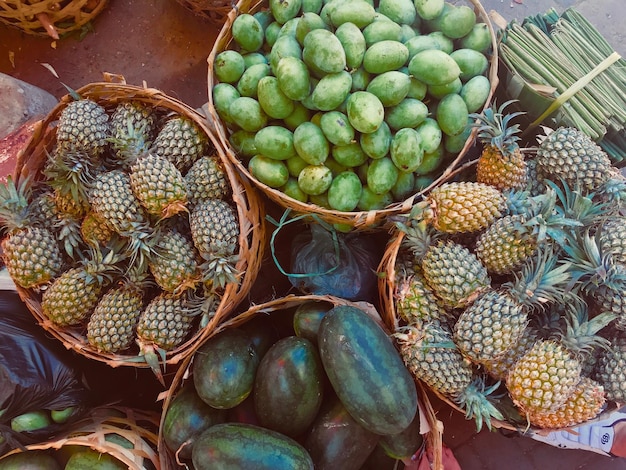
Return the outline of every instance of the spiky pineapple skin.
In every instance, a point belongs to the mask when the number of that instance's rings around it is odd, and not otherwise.
[[[477,182],[487,184],[493,186],[501,191],[514,189],[518,190],[524,188],[527,183],[527,176],[526,163],[524,157],[519,148],[517,148],[505,156],[494,145],[488,145],[483,150],[477,162],[476,171],[476,178]]]
[[[599,245],[603,253],[610,252],[614,261],[622,264],[626,264],[626,217],[615,217],[609,219],[602,225],[599,240]]]
[[[193,242],[201,254],[215,254],[228,256],[234,254],[238,248],[239,226],[236,212],[228,202],[218,199],[210,199],[203,202],[196,206],[190,214],[190,226]]]
[[[191,167],[185,175],[189,205],[193,207],[203,200],[212,199],[226,199],[230,191],[230,184],[223,166],[218,157],[214,155],[206,155],[198,159]]]
[[[610,178],[612,165],[606,153],[589,137],[579,130],[571,127],[561,127],[550,133],[539,145],[536,156],[537,162],[544,174],[548,175],[551,180],[555,181],[564,180],[571,188],[579,184],[590,191],[597,189]]]
[[[612,338],[611,347],[600,351],[598,357],[593,376],[604,388],[608,399],[621,403],[626,402],[626,339],[622,337]]]
[[[600,412],[606,402],[605,394],[602,385],[584,376],[579,382],[572,393],[561,407],[550,413],[530,413],[528,416],[530,423],[535,426],[546,429],[558,429],[578,425],[596,417]]]
[[[156,255],[151,257],[149,263],[149,268],[156,282],[164,291],[173,293],[182,291],[192,287],[199,281],[198,263],[199,255],[191,239],[185,235],[175,230],[169,230],[162,233],[155,249]]]
[[[97,350],[101,352],[114,353],[127,349],[132,345],[135,335],[134,330],[143,307],[143,291],[136,286],[125,284],[120,287],[112,289],[105,293],[98,302],[91,315],[87,327],[87,340]]]
[[[157,114],[152,106],[150,106],[140,101],[131,100],[118,103],[110,118],[111,138],[113,142],[113,151],[118,158],[118,162],[122,163],[124,154],[130,152],[140,151],[150,143],[154,138],[157,128]]]
[[[200,158],[207,150],[209,146],[207,137],[201,129],[191,120],[183,116],[177,116],[171,118],[166,122],[158,133],[151,148],[154,153],[167,159],[173,163],[184,175],[194,162]]]
[[[56,238],[49,230],[39,227],[32,226],[10,232],[2,241],[3,260],[12,279],[20,286],[26,288],[32,288],[47,283],[60,273],[63,266],[63,257]]]
[[[416,379],[421,380],[434,390],[444,395],[452,397],[456,396],[468,387],[473,377],[473,370],[470,362],[462,356],[459,350],[453,346],[450,330],[440,325],[433,327],[429,326],[421,329],[410,327],[406,333],[395,335],[400,347],[400,353],[406,366]],[[450,347],[436,345],[442,343],[450,344]]]
[[[88,245],[96,247],[100,245],[104,245],[109,242],[116,232],[108,222],[93,211],[91,211],[86,214],[82,220],[80,229],[82,238]]]
[[[525,217],[521,215],[507,215],[496,220],[477,238],[474,252],[490,273],[499,274],[508,274],[513,272],[523,264],[535,251],[537,247],[536,240],[529,231],[524,228]]]
[[[137,324],[137,335],[140,341],[157,345],[162,350],[169,351],[173,349],[183,342],[191,330],[193,323],[195,317],[188,311],[188,305],[185,296],[162,293],[151,300],[142,312]]]
[[[141,156],[131,165],[129,174],[132,191],[148,213],[158,217],[167,218],[186,210],[187,198],[187,187],[183,176],[173,163],[166,159],[153,154],[146,154]]]
[[[399,316],[409,325],[421,325],[426,322],[443,322],[447,321],[447,312],[443,303],[428,286],[426,281],[420,273],[415,273],[400,280],[396,288],[395,299],[395,307]]]
[[[76,267],[63,272],[43,293],[41,306],[43,314],[58,326],[66,326],[79,324],[89,317],[99,300],[102,290],[102,284],[90,281],[84,268]]]
[[[482,292],[490,287],[491,281],[486,269],[474,254],[467,248],[450,240],[436,242],[430,247],[422,260],[422,269],[429,286],[448,308],[462,308],[472,303]]]
[[[431,205],[434,214],[432,224],[437,230],[446,233],[454,233],[475,232],[486,228],[497,218],[502,216],[506,207],[506,201],[501,192],[492,186],[480,183],[470,182],[454,182],[443,184],[433,189],[429,194],[427,198]]]
[[[514,344],[501,355],[495,358],[481,362],[488,374],[497,380],[504,382],[509,372],[517,361],[538,341],[539,335],[535,328],[527,326],[524,330],[522,334]]]
[[[514,346],[522,335],[527,325],[528,317],[526,311],[520,303],[505,291],[489,290],[462,312],[454,326],[454,341],[462,352],[473,361],[477,363],[482,363],[495,360],[505,354],[507,350]]]
[[[139,201],[132,190],[130,176],[121,170],[112,170],[99,175],[96,179],[89,195],[89,199],[92,209],[120,234],[126,234],[134,231],[138,225],[144,224],[146,220],[146,215]]]
[[[564,346],[557,341],[551,340],[538,340],[515,364],[507,376],[506,385],[510,395],[514,402],[525,413],[550,413],[562,406],[574,390],[580,379],[581,365],[579,361],[571,355]]]
[[[109,116],[105,109],[97,103],[89,99],[81,99],[69,103],[61,112],[56,130],[57,144],[67,150],[84,152],[93,158],[98,158],[104,153],[108,146],[108,139],[110,135],[110,129]]]

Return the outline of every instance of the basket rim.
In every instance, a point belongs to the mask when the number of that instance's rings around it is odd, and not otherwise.
[[[293,209],[297,213],[315,213],[329,223],[346,224],[357,230],[365,230],[378,229],[377,225],[383,225],[386,218],[395,214],[408,212],[415,203],[438,185],[450,179],[454,170],[460,163],[474,144],[477,128],[472,130],[462,149],[443,171],[439,177],[424,189],[415,193],[403,201],[395,202],[382,209],[376,210],[343,212],[325,208],[311,203],[304,203],[288,196],[278,189],[272,188],[253,177],[249,170],[237,156],[228,139],[229,131],[219,117],[214,105],[212,89],[216,82],[213,71],[214,61],[218,53],[226,49],[232,42],[231,26],[239,14],[255,12],[267,3],[262,0],[239,0],[236,6],[228,15],[207,59],[208,67],[207,79],[208,93],[208,111],[214,123],[227,156],[238,169],[243,174],[258,188],[280,207]],[[498,85],[498,68],[499,64],[497,38],[491,19],[479,0],[464,0],[473,5],[478,17],[488,26],[491,39],[491,49],[488,72],[491,88],[484,107],[489,106]]]
[[[122,76],[104,73],[105,81],[89,83],[75,91],[80,95],[93,99],[101,104],[105,103],[110,106],[120,101],[131,99],[151,104],[168,112],[175,112],[193,120],[208,137],[223,165],[232,189],[232,201],[237,210],[240,231],[239,238],[239,258],[235,267],[241,275],[240,282],[227,284],[215,313],[207,325],[174,349],[166,353],[164,365],[177,365],[186,355],[191,354],[194,344],[210,334],[211,330],[227,318],[247,295],[258,275],[266,243],[266,226],[263,203],[255,189],[236,171],[225,157],[220,143],[204,116],[181,101],[145,84],[141,86],[127,84]],[[86,343],[86,337],[72,328],[59,328],[43,315],[38,297],[32,290],[16,286],[19,295],[42,327],[65,345],[86,357],[106,363],[112,367],[129,366],[144,368],[149,367],[141,355],[135,355],[99,352]],[[73,99],[70,94],[64,96],[47,116],[37,123],[30,139],[18,155],[14,173],[16,184],[21,179],[37,172],[42,161],[33,162],[32,155],[41,160],[45,157],[45,149],[54,143],[54,125],[60,113]]]

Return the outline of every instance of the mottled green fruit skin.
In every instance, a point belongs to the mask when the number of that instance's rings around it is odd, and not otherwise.
[[[253,392],[256,414],[261,426],[274,430],[291,437],[299,436],[311,425],[321,405],[323,397],[323,371],[317,348],[309,340],[296,336],[287,336],[279,340],[270,348],[261,361],[258,369]]]
[[[241,331],[232,329],[224,331],[210,339],[199,348],[194,357],[193,368],[193,380],[198,396],[206,403],[214,408],[223,409],[231,408],[242,402],[252,391],[256,372],[259,364],[259,357],[247,334]]]
[[[362,184],[357,174],[348,170],[340,173],[334,177],[328,190],[328,201],[332,209],[345,212],[353,211],[357,206],[361,196],[362,190]]]
[[[111,455],[109,454],[103,454],[98,451],[90,449],[86,449],[73,454],[66,463],[64,470],[127,470],[128,466]]]
[[[424,441],[423,437],[420,433],[420,415],[417,413],[409,426],[404,430],[398,433],[382,436],[378,444],[386,451],[387,455],[395,459],[410,459],[422,446]]]
[[[187,459],[191,458],[191,450],[198,435],[208,427],[225,421],[225,411],[213,408],[206,404],[197,394],[192,383],[187,383],[171,402],[166,411],[162,432],[164,441],[168,448],[174,452],[178,451],[181,457]]]
[[[53,456],[41,451],[25,451],[5,457],[0,460],[0,470],[62,470],[60,464],[55,460]]]
[[[351,306],[336,306],[328,312],[321,323],[318,338],[320,354],[324,368],[335,392],[352,417],[361,425],[372,432],[383,435],[401,432],[411,424],[417,411],[418,401],[415,384],[393,343],[381,326],[371,317],[361,309]]]
[[[334,469],[351,470],[358,470],[365,461],[370,453],[380,440],[380,436],[366,429],[354,420],[339,399],[333,399],[320,413],[312,425],[310,430],[305,439],[304,445],[311,456],[317,470],[330,470]]]
[[[317,338],[319,327],[323,318],[328,311],[332,308],[331,304],[325,302],[309,301],[299,305],[294,313],[293,322],[293,326],[295,334],[306,339],[317,345]]]
[[[209,428],[200,435],[193,448],[192,459],[195,470],[236,469],[277,470],[314,470],[314,465],[312,459],[304,447],[293,439],[280,433],[268,429],[253,425],[241,423],[222,423]]]

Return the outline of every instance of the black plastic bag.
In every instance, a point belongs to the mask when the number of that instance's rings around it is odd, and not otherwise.
[[[12,449],[39,442],[52,438],[85,412],[88,393],[81,381],[81,371],[74,366],[75,357],[59,343],[46,335],[45,331],[38,325],[17,294],[12,291],[0,291],[0,410],[3,410],[0,419],[0,455]],[[44,410],[61,410],[75,406],[75,412],[67,423],[54,423],[39,430],[16,432],[11,429],[11,420],[15,417],[31,411]]]
[[[376,239],[362,232],[353,232],[345,233],[336,231],[332,226],[320,220],[318,220],[299,231],[293,238],[290,249],[290,273],[284,272],[277,262],[279,268],[288,278],[292,286],[298,289],[302,294],[331,295],[353,301],[367,301],[372,302],[377,299],[377,278],[376,269],[381,254]],[[301,217],[296,217],[287,221],[285,215],[278,224],[275,235],[284,225],[301,219]]]

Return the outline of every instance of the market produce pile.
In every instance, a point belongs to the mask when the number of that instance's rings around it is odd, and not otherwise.
[[[624,347],[626,275],[624,199],[626,179],[613,167],[606,153],[586,135],[574,128],[545,129],[533,150],[521,152],[518,144],[519,124],[514,124],[517,113],[507,114],[508,102],[477,115],[478,138],[484,148],[476,163],[475,180],[449,182],[434,189],[411,213],[397,217],[396,224],[403,236],[395,263],[395,306],[398,316],[396,336],[406,364],[418,379],[476,419],[479,430],[483,423],[491,425],[490,419],[508,420],[522,427],[561,428],[585,422],[604,410],[607,403],[624,403]],[[520,414],[504,414],[498,403],[509,396]]]
[[[17,285],[41,296],[41,313],[57,328],[75,332],[94,351],[113,354],[141,355],[159,372],[158,357],[180,345],[192,330],[206,325],[218,304],[226,283],[239,282],[235,266],[238,253],[239,225],[229,182],[222,163],[204,131],[190,118],[137,100],[104,106],[91,99],[77,97],[60,112],[55,143],[39,175],[22,175],[16,183],[11,179],[0,191],[0,213],[7,236],[2,240],[3,257],[9,273]]]
[[[232,37],[225,50],[217,51],[211,70],[213,74],[212,101],[218,117],[228,129],[226,139],[253,179],[293,200],[340,212],[379,210],[407,198],[430,185],[462,149],[469,138],[468,113],[480,111],[491,95],[492,84],[488,74],[492,53],[492,32],[471,7],[440,1],[382,0],[375,5],[366,1],[272,1],[249,12],[243,12],[235,18],[229,31]]]

